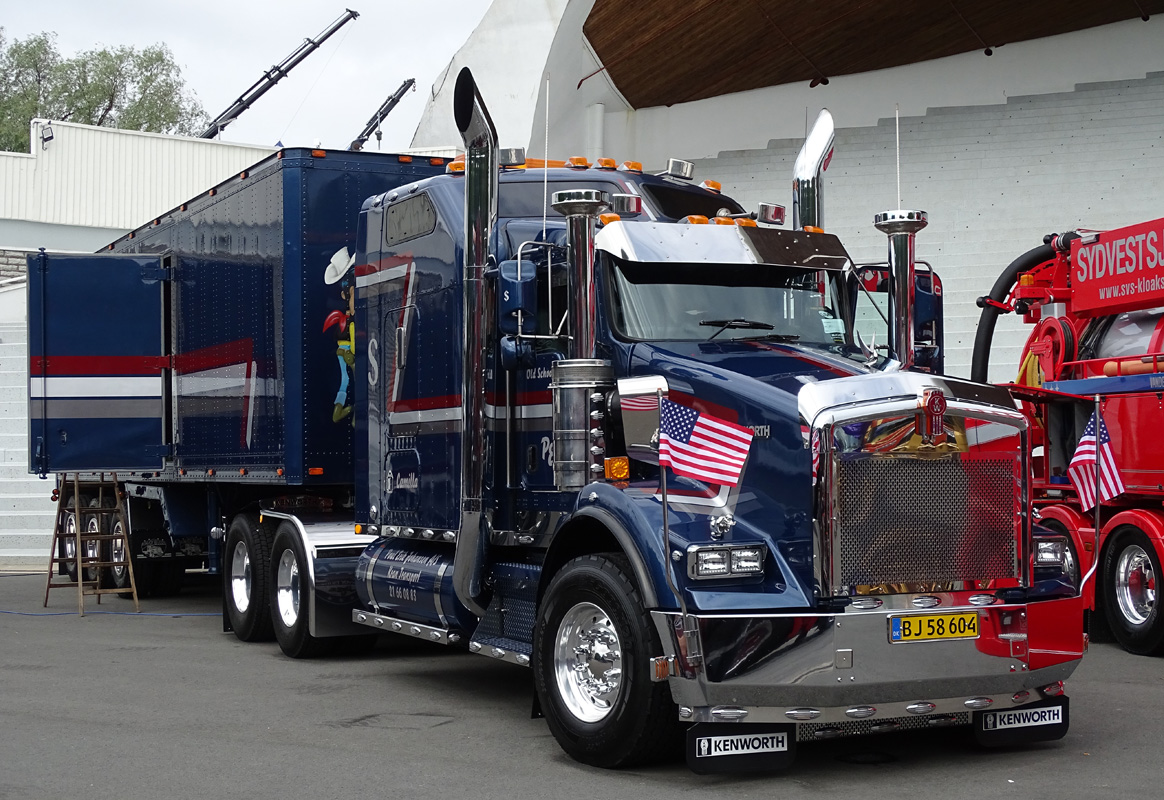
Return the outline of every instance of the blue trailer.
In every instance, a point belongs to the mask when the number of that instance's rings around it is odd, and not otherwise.
[[[695,186],[683,161],[656,176],[608,162],[531,169],[519,152],[503,151],[470,73],[458,77],[453,110],[466,150],[463,166],[367,192],[364,169],[320,177],[350,154],[286,152],[276,207],[254,226],[250,205],[213,210],[149,244],[150,225],[113,246],[138,253],[96,263],[34,258],[30,297],[33,386],[31,430],[36,471],[126,468],[136,452],[112,433],[124,419],[143,449],[125,489],[143,507],[130,526],[222,537],[224,617],[244,641],[274,637],[291,657],[316,655],[332,642],[379,631],[417,637],[533,669],[538,710],[567,754],[587,764],[617,768],[675,752],[685,737],[688,764],[698,772],[763,770],[787,765],[804,741],[903,729],[969,724],[987,745],[1058,739],[1067,733],[1069,707],[1062,687],[1083,654],[1082,605],[1066,568],[1067,542],[1033,524],[1027,480],[1027,423],[1005,390],[942,375],[941,283],[914,263],[914,237],[927,223],[924,212],[895,210],[875,218],[889,242],[888,264],[855,266],[838,238],[823,230],[822,179],[834,143],[830,116],[822,114],[794,168],[793,227],[781,231],[774,207],[747,212],[710,183]],[[143,322],[122,311],[78,327],[78,307],[104,302],[103,275],[122,271],[120,279],[161,309]],[[125,391],[97,395],[93,414],[75,413],[52,378],[90,378],[88,369]],[[885,302],[888,347],[858,335],[861,307],[877,295]],[[261,243],[285,242],[280,278],[251,281]],[[299,201],[319,196],[330,214],[351,214],[354,227],[323,231]],[[117,333],[144,381],[97,342]],[[198,242],[198,255],[182,255],[173,241]]]

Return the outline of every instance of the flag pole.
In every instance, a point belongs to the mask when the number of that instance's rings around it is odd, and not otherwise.
[[[669,522],[667,483],[667,468],[662,462],[661,446],[659,462],[662,509],[662,551],[664,567],[669,588],[676,596],[679,603],[683,624],[684,638],[686,638],[688,631],[687,621],[688,617],[685,599],[677,587],[672,570],[672,561],[670,557]],[[660,439],[662,424],[662,406],[663,396],[661,388],[657,388],[656,393],[660,423]]]
[[[1101,505],[1102,499],[1100,466],[1101,446],[1101,424],[1100,395],[1096,393],[1094,414],[1096,427],[1095,434],[1095,514],[1093,538],[1092,564],[1080,584],[1080,593],[1083,594],[1083,589],[1094,573],[1098,564],[1100,528],[1101,524]]]

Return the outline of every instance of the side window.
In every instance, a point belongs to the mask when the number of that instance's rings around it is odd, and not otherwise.
[[[387,210],[384,228],[384,247],[391,247],[403,242],[431,233],[436,227],[436,211],[427,194],[419,194],[390,206]]]
[[[866,344],[874,343],[878,346],[887,345],[888,327],[887,323],[889,299],[888,292],[888,276],[886,268],[870,267],[857,267],[856,278],[860,285],[856,292],[854,311],[854,328]]]

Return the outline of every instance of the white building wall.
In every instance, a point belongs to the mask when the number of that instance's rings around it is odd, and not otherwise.
[[[32,153],[0,153],[0,249],[34,249],[41,246],[77,249],[72,243],[85,240],[87,230],[100,238],[95,248],[117,235],[140,225],[245,168],[273,152],[271,148],[57,122],[32,121]],[[42,144],[41,132],[50,123],[54,138]],[[62,245],[42,238],[52,238],[59,232]]]
[[[930,225],[917,236],[917,255],[935,265],[945,285],[947,373],[968,376],[979,309],[975,305],[1010,261],[1041,243],[1045,234],[1083,227],[1105,229],[1163,217],[1164,211],[1164,71],[1140,79],[1082,84],[1069,92],[1010,98],[1006,103],[935,108],[922,116],[900,118],[902,206],[929,211]],[[887,239],[872,227],[873,213],[896,208],[895,123],[891,116],[874,127],[838,127],[834,159],[825,175],[824,218],[826,229],[839,235],[857,261],[885,260]],[[761,149],[724,150],[713,158],[696,160],[696,179],[720,179],[724,191],[753,209],[762,199],[791,207],[792,166],[803,138],[774,139]],[[1001,318],[995,337],[990,376],[993,381],[1013,380],[1029,327],[1012,315]]]

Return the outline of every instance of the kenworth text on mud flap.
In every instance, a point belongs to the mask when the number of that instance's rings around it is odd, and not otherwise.
[[[795,166],[792,230],[776,230],[774,205],[752,215],[713,188],[692,186],[688,163],[673,161],[664,175],[646,175],[634,164],[532,169],[520,152],[502,150],[472,76],[464,69],[455,88],[454,115],[466,149],[461,169],[368,193],[363,162],[340,168],[352,154],[287,152],[299,166],[271,190],[277,205],[259,226],[243,187],[221,208],[205,198],[114,243],[125,255],[76,264],[53,254],[32,259],[30,285],[33,471],[120,470],[136,537],[139,522],[171,552],[185,536],[220,536],[226,622],[242,640],[276,637],[285,653],[300,657],[380,631],[418,637],[532,669],[539,708],[565,752],[587,764],[617,768],[673,752],[686,735],[688,764],[699,772],[771,769],[789,763],[800,741],[902,729],[970,724],[987,744],[1056,739],[1068,730],[1068,702],[1061,689],[1083,653],[1082,603],[1065,570],[1061,537],[1039,543],[1028,513],[1028,423],[1004,389],[942,376],[940,280],[914,263],[914,235],[926,222],[922,211],[888,211],[876,219],[889,238],[889,264],[855,268],[838,238],[822,230],[822,178],[834,141],[831,117],[823,111]],[[700,480],[659,466],[661,436],[671,465],[694,457],[681,473],[720,459],[713,449],[675,455],[686,433],[660,425],[661,404],[684,426],[721,425],[738,436],[733,477]],[[853,327],[871,289],[887,289],[889,351],[865,343]],[[358,191],[366,197],[353,232],[337,219],[322,226],[300,202],[307,197],[338,213]],[[115,262],[143,296],[126,309],[104,276]],[[268,260],[254,238],[285,248]],[[327,169],[330,195],[312,191]]]
[[[1015,389],[1030,423],[1031,469],[1034,508],[1042,525],[1068,537],[1071,572],[1085,578],[1083,589],[1086,607],[1101,615],[1117,641],[1130,652],[1147,655],[1164,653],[1164,617],[1158,603],[1157,586],[1164,557],[1164,491],[1160,479],[1164,451],[1155,435],[1164,421],[1161,399],[1164,375],[1164,218],[1107,231],[1074,231],[1046,236],[1043,244],[1018,257],[999,278],[989,295],[979,300],[983,310],[974,352],[974,377],[981,380],[988,370],[994,327],[998,314],[1014,311],[1033,327],[1023,350]],[[1068,471],[1093,418],[1104,423],[1110,456],[1098,462],[1107,468],[1096,491],[1078,489]],[[1096,482],[1086,471],[1076,475],[1087,484]]]

